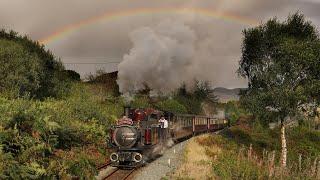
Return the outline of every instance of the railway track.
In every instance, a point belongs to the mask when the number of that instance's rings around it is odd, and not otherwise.
[[[110,173],[103,179],[108,180],[124,180],[128,179],[131,174],[135,171],[135,169],[127,170],[117,168]]]
[[[111,165],[111,162],[105,162],[107,163],[103,164],[96,169],[100,170],[104,169]]]
[[[136,169],[121,169],[109,166],[111,165],[111,162],[108,162],[98,167],[98,170],[101,171],[109,168],[109,170],[106,175],[101,179],[105,180],[125,180],[129,178],[130,176]]]

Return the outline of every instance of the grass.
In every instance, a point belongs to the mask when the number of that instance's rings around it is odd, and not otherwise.
[[[186,146],[184,154],[184,159],[183,163],[174,173],[171,177],[171,179],[209,179],[213,178],[213,175],[211,171],[210,172],[211,166],[211,162],[210,158],[206,153],[207,149],[204,147],[199,145],[199,143],[194,139],[190,139]],[[217,147],[215,150],[218,152],[221,150]],[[207,136],[201,136],[198,138],[204,138]]]
[[[288,153],[288,160],[286,168],[281,168],[280,163],[281,144],[280,143],[280,131],[278,128],[270,129],[255,122],[251,118],[240,116],[240,121],[234,122],[234,126],[222,132],[218,135],[203,135],[195,138],[186,149],[185,162],[174,174],[173,179],[289,179],[320,179],[320,132],[309,128],[304,125],[292,128],[287,128],[286,132]]]
[[[211,160],[212,166],[210,167],[215,179],[320,179],[320,151],[319,140],[320,136],[319,132],[302,127],[296,127],[287,131],[288,147],[288,165],[286,169],[281,168],[279,164],[280,151],[279,136],[278,129],[273,130],[265,129],[262,126],[254,124],[242,124],[233,127],[219,135],[206,136],[205,138],[197,138],[197,142],[202,146],[206,148],[206,154]],[[221,149],[221,151],[216,151],[217,147]]]

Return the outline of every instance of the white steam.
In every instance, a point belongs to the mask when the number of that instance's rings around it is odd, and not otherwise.
[[[133,43],[133,47],[130,51],[130,53],[125,55],[122,62],[118,65],[118,84],[122,93],[133,92],[143,89],[146,85],[157,93],[169,93],[181,86],[182,82],[188,84],[194,80],[195,73],[192,69],[195,57],[195,49],[196,34],[190,27],[179,21],[167,20],[162,22],[153,28],[147,27],[140,28],[130,33],[130,37]]]
[[[122,93],[134,93],[148,86],[152,90],[151,94],[161,95],[170,93],[185,84],[188,90],[192,90],[195,80],[210,82],[215,87],[222,87],[233,88],[245,83],[245,80],[237,77],[236,73],[237,63],[240,57],[233,55],[239,53],[241,46],[235,42],[233,46],[228,46],[225,44],[230,44],[234,39],[233,35],[235,34],[233,24],[226,29],[222,26],[218,24],[211,24],[217,30],[204,33],[206,30],[195,22],[177,18],[174,20],[170,19],[162,22],[157,25],[148,27],[143,27],[135,30],[130,33],[130,38],[133,44],[132,48],[128,54],[124,55],[123,60],[118,67],[118,85]],[[225,35],[220,35],[215,31],[226,31]],[[231,81],[234,87],[230,87]]]

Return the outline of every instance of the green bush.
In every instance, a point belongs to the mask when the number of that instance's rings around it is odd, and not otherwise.
[[[35,54],[31,54],[20,45],[14,42],[6,40],[0,40],[0,61],[1,65],[0,70],[0,91],[12,92],[12,96],[21,96],[30,94],[33,95],[37,92],[40,87],[40,76],[42,75],[43,69],[41,66],[39,58]]]
[[[41,99],[48,97],[59,97],[68,91],[69,77],[63,72],[64,68],[62,64],[51,52],[44,49],[44,47],[37,42],[31,40],[25,36],[23,37],[12,31],[8,32],[1,30],[0,33],[0,61],[1,65],[0,72],[0,92],[14,98],[17,97],[29,96]]]
[[[78,176],[84,178],[92,178],[96,173],[96,164],[103,161],[106,157],[105,146],[106,130],[110,123],[112,116],[117,116],[118,105],[111,105],[97,99],[95,95],[88,90],[86,85],[80,83],[73,85],[72,90],[73,94],[63,100],[47,99],[43,101],[26,99],[21,98],[17,99],[10,99],[0,96],[0,179],[35,179],[70,178],[73,176]]]
[[[167,111],[175,113],[187,113],[187,108],[181,104],[177,101],[173,99],[166,99],[163,101],[161,101],[155,104],[155,107],[158,109],[165,111]]]
[[[130,105],[133,107],[131,108],[149,108],[153,106],[150,102],[148,97],[146,96],[135,96],[133,100]]]
[[[248,114],[240,105],[239,102],[235,101],[230,101],[225,104],[224,105],[225,113],[227,117],[230,121],[230,124],[233,125],[235,124],[240,117],[245,116]]]
[[[320,157],[320,132],[315,130],[312,130],[308,128],[303,126],[300,126],[295,128],[287,130],[288,152],[288,156],[290,161],[298,159],[299,154],[301,154],[303,158],[311,158],[311,159],[315,158]]]
[[[187,89],[186,85],[184,84],[176,91],[173,98],[186,108],[188,114],[201,114],[202,112],[202,103],[205,102],[212,104],[212,105],[216,103],[218,99],[217,98],[213,93],[213,88],[212,90],[208,82],[204,81],[204,82],[199,81],[195,81],[193,90],[189,91]]]

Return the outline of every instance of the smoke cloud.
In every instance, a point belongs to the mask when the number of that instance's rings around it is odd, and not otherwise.
[[[189,84],[190,80],[193,80],[195,73],[192,68],[194,65],[196,52],[195,43],[197,38],[195,32],[188,26],[182,22],[171,20],[166,20],[154,27],[146,27],[140,28],[130,33],[130,38],[133,43],[133,47],[128,54],[125,55],[122,62],[118,65],[118,82],[121,92],[125,93],[144,89],[146,85],[154,91],[164,93],[168,93],[178,88],[183,83]]]
[[[224,42],[227,44],[232,44],[227,41],[235,41],[235,34],[232,25],[227,28],[224,36],[218,35],[214,36],[214,31],[210,33],[204,33],[203,28],[188,19],[178,18],[174,20],[170,19],[162,21],[158,25],[139,28],[131,32],[130,36],[133,46],[129,53],[124,56],[122,61],[118,67],[118,84],[122,93],[133,93],[143,89],[147,86],[151,89],[153,94],[167,94],[175,90],[185,84],[188,90],[192,90],[195,80],[204,81],[208,81],[213,86],[227,86],[229,82],[224,82],[225,78],[234,82],[234,85],[239,84],[245,84],[245,80],[237,77],[236,72],[238,57],[232,55],[240,53],[240,43],[234,43],[234,46],[226,46],[223,44],[216,45],[220,42]],[[227,26],[216,27],[216,31],[222,31],[222,28]]]

